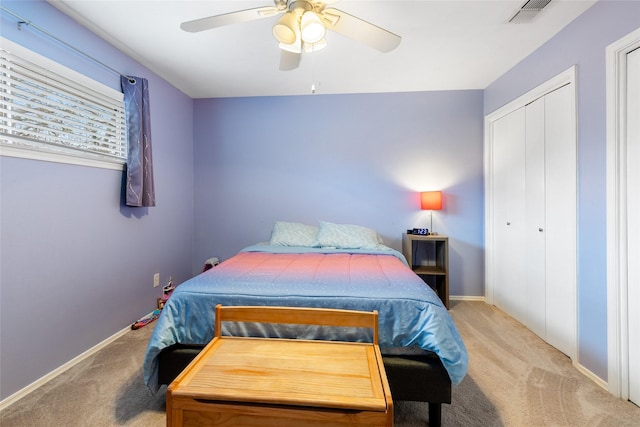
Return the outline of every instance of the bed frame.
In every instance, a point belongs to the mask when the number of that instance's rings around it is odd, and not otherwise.
[[[400,401],[414,401],[427,402],[429,411],[429,427],[439,427],[441,423],[441,403],[451,404],[451,382],[448,374],[437,355],[428,351],[423,351],[409,355],[385,354],[385,349],[381,349],[386,372],[393,399]],[[163,350],[159,355],[159,384],[169,385],[202,349],[205,345],[187,345],[177,344]]]

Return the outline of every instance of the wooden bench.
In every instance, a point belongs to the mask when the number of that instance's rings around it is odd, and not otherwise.
[[[216,310],[216,326],[215,337],[205,348],[170,385],[167,391],[167,426],[203,425],[232,425],[259,426],[263,425],[296,426],[318,425],[393,426],[393,404],[377,339],[378,313],[343,310],[278,307],[224,307],[217,305]],[[222,336],[222,325],[224,321],[316,325],[373,329],[372,343],[270,338],[255,338]]]

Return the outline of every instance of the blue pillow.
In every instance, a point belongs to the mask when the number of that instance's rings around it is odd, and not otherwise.
[[[318,227],[294,222],[277,221],[274,225],[270,241],[270,245],[281,246],[290,246],[311,247],[316,246],[318,230]]]
[[[378,248],[381,242],[381,238],[375,230],[363,226],[346,224],[337,224],[321,221],[318,233],[318,244],[322,247],[330,247],[344,249],[374,249]]]

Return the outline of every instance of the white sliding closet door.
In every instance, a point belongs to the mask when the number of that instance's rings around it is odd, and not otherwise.
[[[640,323],[640,265],[638,261],[640,257],[640,48],[627,54],[627,179],[627,213],[628,247],[628,320],[629,366],[629,400],[640,405],[640,331],[638,327]]]

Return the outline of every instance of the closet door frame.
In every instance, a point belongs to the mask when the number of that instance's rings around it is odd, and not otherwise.
[[[494,305],[494,280],[495,274],[494,267],[499,260],[494,259],[495,250],[494,237],[494,215],[492,202],[493,198],[493,150],[492,146],[493,136],[493,122],[506,115],[518,109],[523,107],[553,91],[571,83],[574,93],[575,102],[576,78],[577,67],[574,65],[528,92],[495,111],[485,116],[484,126],[485,130],[484,141],[484,167],[485,189],[485,299],[487,303]],[[577,359],[577,316],[576,281],[574,281],[573,297],[568,308],[571,313],[570,317],[574,320],[573,337],[570,354],[567,355],[576,363]],[[577,278],[577,267],[574,259],[573,273]],[[574,128],[576,125],[576,118],[574,113]]]
[[[626,116],[626,54],[640,47],[640,28],[608,46],[606,50],[606,87],[607,119],[606,163],[607,167],[606,177],[607,185],[607,315],[608,357],[608,389],[612,394],[625,400],[629,398],[629,382],[628,301],[627,297],[628,289],[628,261],[639,254],[629,254],[627,246],[627,179],[626,158],[627,146],[626,131],[627,127]]]

